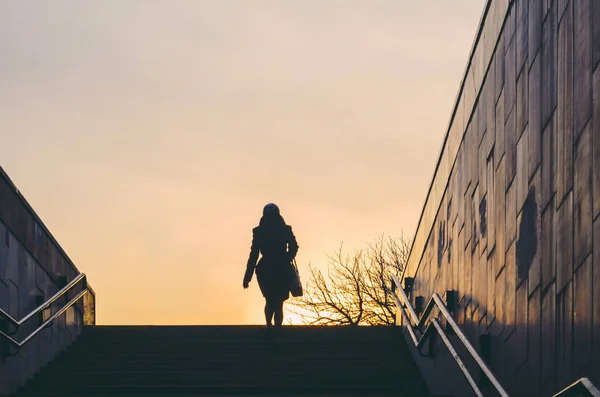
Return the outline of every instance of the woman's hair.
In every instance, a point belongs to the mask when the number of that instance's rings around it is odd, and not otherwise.
[[[281,228],[286,225],[284,220],[280,213],[279,207],[273,203],[268,203],[263,209],[263,214],[260,221],[259,225],[263,230],[268,229],[277,229]]]
[[[273,228],[282,227],[286,225],[284,218],[278,213],[268,213],[264,215],[263,215],[260,220],[259,225],[261,228]]]

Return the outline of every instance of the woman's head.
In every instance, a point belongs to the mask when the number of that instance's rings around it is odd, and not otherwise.
[[[280,213],[280,211],[277,205],[273,203],[268,203],[263,209],[263,215],[260,221],[260,226],[266,226],[285,225],[285,222]]]
[[[277,205],[273,203],[268,203],[263,209],[263,216],[266,215],[279,215],[280,213],[279,209]]]

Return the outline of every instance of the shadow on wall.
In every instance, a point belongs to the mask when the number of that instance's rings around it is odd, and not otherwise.
[[[538,225],[540,221],[538,217],[538,207],[535,195],[535,186],[531,186],[522,211],[521,220],[519,226],[519,237],[516,243],[516,251],[517,265],[519,280],[527,278],[531,265],[538,249],[537,242],[538,237],[537,235]]]

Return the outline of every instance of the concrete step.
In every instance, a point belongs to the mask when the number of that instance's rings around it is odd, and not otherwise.
[[[173,327],[159,326],[141,327],[112,326],[87,328],[77,342],[37,375],[18,395],[42,397],[128,396],[269,396],[427,396],[424,384],[397,328],[303,327],[285,327],[282,333],[282,344],[280,350],[274,350],[272,344],[264,340],[264,327],[243,326]]]
[[[379,395],[393,395],[397,397],[420,396],[428,396],[421,391],[407,384],[403,387],[378,386],[374,385],[360,387],[339,385],[331,386],[307,387],[300,385],[292,385],[267,387],[263,385],[249,384],[231,386],[215,385],[196,385],[142,386],[136,385],[116,387],[116,386],[79,387],[64,389],[44,390],[41,395],[37,392],[20,394],[20,396],[72,396],[76,395],[80,397],[89,396],[108,395],[112,396],[119,395],[170,396],[192,395],[196,396],[217,395],[252,395],[256,396],[265,395],[271,396],[276,395],[285,396],[296,395],[317,396],[340,395],[346,396],[350,394],[358,396]]]

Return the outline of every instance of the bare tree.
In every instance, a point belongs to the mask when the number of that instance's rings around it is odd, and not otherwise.
[[[366,249],[357,250],[349,254],[344,253],[342,244],[334,254],[329,256],[329,262],[326,276],[318,269],[310,265],[308,278],[303,297],[293,302],[293,311],[301,315],[305,323],[313,325],[393,325],[395,321],[395,303],[390,290],[393,275],[399,275],[404,268],[410,251],[410,240],[401,235],[398,239],[381,236],[373,243],[368,244]]]

